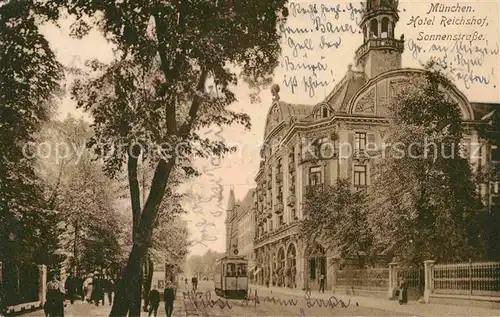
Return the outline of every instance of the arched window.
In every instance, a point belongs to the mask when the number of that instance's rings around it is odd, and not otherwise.
[[[381,37],[386,38],[388,37],[389,27],[389,19],[388,17],[384,17],[382,20],[381,31]]]
[[[370,23],[370,32],[372,36],[378,37],[378,23],[377,19],[372,19]]]

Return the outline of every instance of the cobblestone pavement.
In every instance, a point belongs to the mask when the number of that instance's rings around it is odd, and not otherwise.
[[[73,306],[66,300],[65,317],[76,317],[99,316],[108,316],[111,310],[111,306],[106,301],[105,305],[96,306],[92,304],[85,303],[81,301],[76,301]],[[184,299],[182,293],[178,291],[176,299],[174,303],[174,308],[173,312],[172,317],[185,317],[198,316],[191,314],[186,314],[185,303],[183,302],[187,302],[187,306],[192,305],[188,298]],[[37,316],[44,317],[44,313],[43,310],[39,310],[24,314],[21,316]],[[164,306],[164,302],[161,302],[158,311],[157,317],[165,317],[166,314]],[[147,317],[149,313],[145,312],[141,312],[141,317]]]
[[[258,300],[251,297],[248,301],[242,300],[229,300],[216,296],[213,290],[213,283],[209,282],[200,282],[199,293],[195,296],[191,295],[191,298],[196,297],[194,301],[201,312],[203,316],[303,316],[311,317],[316,316],[413,316],[412,314],[398,313],[389,310],[364,307],[352,300],[342,301],[332,298],[330,299],[320,300],[313,296],[307,301],[303,295],[270,294],[258,293]]]

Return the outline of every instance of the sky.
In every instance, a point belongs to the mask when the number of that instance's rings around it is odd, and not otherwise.
[[[451,12],[441,12],[437,2],[421,1],[399,1],[400,19],[395,28],[396,39],[404,33],[405,45],[402,61],[403,67],[418,67],[432,57],[440,59],[454,68],[455,85],[473,102],[500,103],[498,50],[500,29],[499,21],[500,3],[495,0],[457,1],[440,1],[440,5],[451,7]],[[290,1],[290,16],[286,27],[281,28],[283,50],[280,65],[275,71],[274,82],[280,86],[280,99],[293,103],[314,105],[322,101],[343,77],[349,64],[354,64],[354,53],[364,40],[358,29],[360,2],[332,1]],[[196,206],[195,201],[186,201],[187,218],[192,240],[200,240],[202,228],[206,227],[209,240],[191,247],[191,254],[203,254],[208,248],[221,252],[225,251],[225,236],[224,219],[230,188],[234,188],[236,199],[243,199],[248,190],[255,187],[254,179],[260,162],[260,147],[262,143],[266,118],[272,102],[270,88],[260,92],[261,103],[250,103],[249,90],[242,82],[234,89],[238,100],[231,108],[249,114],[253,127],[248,131],[239,126],[224,127],[220,135],[225,141],[238,147],[238,151],[219,162],[198,160],[197,166],[213,169],[210,175],[205,175],[186,184],[181,189],[201,196],[205,202]],[[66,66],[81,66],[87,59],[98,59],[104,63],[114,60],[112,49],[101,34],[94,32],[80,40],[70,38],[69,31],[72,19],[66,18],[60,21],[60,27],[53,25],[45,25],[42,30],[47,37],[59,60]],[[69,115],[91,120],[89,116],[76,108],[76,104],[67,96],[59,104],[58,117],[62,119]],[[213,192],[221,184],[223,189],[222,201],[210,200]],[[318,84],[316,89],[309,89],[304,83],[310,80]],[[304,35],[292,32],[297,28],[308,30]],[[436,36],[452,36],[443,40],[435,40]],[[225,210],[221,215],[215,214],[217,210]],[[459,25],[468,22],[474,25]]]

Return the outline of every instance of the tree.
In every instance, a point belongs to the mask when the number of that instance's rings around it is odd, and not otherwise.
[[[64,229],[60,235],[60,244],[64,253],[69,254],[71,267],[78,273],[83,270],[92,271],[98,268],[104,268],[115,267],[122,262],[123,250],[119,240],[122,229],[123,220],[116,209],[119,190],[116,183],[112,181],[104,175],[101,164],[93,160],[94,154],[84,146],[92,135],[92,130],[87,122],[69,117],[63,121],[52,121],[46,124],[38,137],[40,144],[48,145],[49,153],[38,158],[38,173],[47,185],[47,196],[52,208],[57,211],[57,217],[52,225],[61,224]]]
[[[372,234],[367,224],[366,213],[364,206],[364,193],[352,191],[352,187],[348,180],[342,179],[332,186],[327,185],[321,186],[317,186],[308,189],[304,206],[304,212],[305,218],[301,223],[301,231],[306,240],[307,245],[311,246],[318,240],[329,249],[339,252],[341,257],[345,259],[356,256],[360,268],[364,267],[365,256],[362,254],[368,255],[372,255]]]
[[[81,107],[91,112],[95,120],[95,144],[100,144],[98,153],[106,156],[107,171],[112,175],[123,166],[127,167],[133,217],[133,243],[122,285],[118,288],[111,316],[140,315],[140,274],[142,260],[149,247],[158,210],[168,186],[171,173],[178,168],[184,168],[187,174],[193,171],[184,165],[192,155],[207,157],[212,155],[220,156],[232,150],[221,141],[213,141],[201,132],[201,128],[239,123],[249,127],[248,115],[231,111],[228,106],[236,100],[231,88],[238,83],[236,71],[240,70],[244,80],[258,86],[270,83],[273,71],[277,65],[280,52],[279,35],[276,29],[277,24],[286,19],[279,14],[285,10],[286,0],[233,2],[225,1],[155,1],[111,2],[75,0],[70,4],[70,13],[76,14],[80,21],[75,27],[75,34],[82,35],[88,28],[82,16],[91,15],[117,49],[117,59],[110,66],[93,64],[97,76],[78,81],[72,92]],[[155,172],[146,201],[141,209],[140,188],[137,178],[138,157],[146,154],[155,165]],[[213,83],[214,90],[210,93],[207,88],[208,83]]]
[[[61,65],[57,61],[46,40],[39,32],[39,23],[57,19],[59,13],[54,3],[27,0],[3,2],[0,6],[0,87],[0,160],[0,254],[0,261],[9,261],[36,262],[55,266],[59,261],[56,251],[58,231],[51,223],[55,216],[43,195],[44,187],[35,173],[33,149],[24,146],[34,141],[35,134],[50,117],[56,100],[60,97],[60,82],[63,74]],[[9,234],[13,239],[9,241]]]
[[[495,261],[500,261],[500,233],[498,229],[500,226],[500,207],[498,203],[490,206],[490,208],[484,210],[479,217],[486,247],[487,259]],[[500,110],[497,105],[496,109],[492,107],[488,109],[489,113],[486,113],[487,120],[487,124],[479,128],[479,135],[492,149],[496,147],[492,152],[492,161],[496,161],[500,160]],[[477,182],[482,184],[500,182],[500,163],[488,162],[490,163],[479,166]]]
[[[395,253],[404,264],[421,267],[423,260],[432,259],[442,262],[473,259],[481,256],[482,247],[478,238],[478,230],[475,218],[481,204],[468,160],[460,155],[460,144],[463,132],[461,114],[458,103],[450,98],[447,92],[451,89],[452,82],[447,79],[443,69],[431,61],[422,75],[413,78],[403,92],[394,99],[391,108],[393,115],[393,121],[388,139],[390,145],[377,166],[378,171],[369,198],[369,220],[377,242],[383,245],[387,250]]]

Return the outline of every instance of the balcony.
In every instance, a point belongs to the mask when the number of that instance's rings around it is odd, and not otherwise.
[[[296,198],[294,194],[292,194],[288,196],[287,201],[287,205],[291,207],[295,206],[296,200]]]
[[[283,180],[283,174],[282,172],[278,172],[276,175],[276,181],[278,182],[282,182]]]
[[[278,203],[275,208],[275,213],[278,214],[282,214],[284,210],[284,207],[282,203]]]
[[[357,60],[371,49],[387,50],[391,50],[399,52],[403,52],[404,48],[404,40],[399,40],[391,38],[376,38],[368,40],[358,48],[355,54],[355,59]]]

